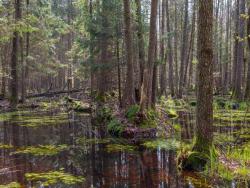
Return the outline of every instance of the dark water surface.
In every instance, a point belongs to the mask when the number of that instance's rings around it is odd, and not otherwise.
[[[159,148],[154,150],[141,147],[135,149],[127,148],[121,148],[121,144],[126,146],[129,143],[125,140],[110,138],[107,135],[104,127],[96,126],[91,123],[91,117],[87,114],[78,114],[73,112],[51,111],[48,110],[44,111],[27,111],[15,113],[10,113],[5,116],[2,115],[0,121],[0,144],[12,146],[15,148],[4,148],[0,149],[0,184],[7,184],[11,182],[18,182],[24,187],[43,187],[42,182],[33,182],[25,180],[25,173],[40,173],[60,170],[75,176],[84,176],[85,182],[72,185],[67,185],[62,183],[58,183],[50,186],[51,187],[102,188],[188,188],[196,188],[211,187],[205,180],[197,179],[195,175],[191,174],[181,174],[177,171],[176,158],[176,150],[166,150]],[[52,156],[28,154],[14,154],[15,150],[22,149],[28,146],[38,146],[40,145],[68,145],[66,149]],[[193,134],[194,116],[190,113],[182,112],[178,121],[173,121],[174,124],[179,123],[181,127],[180,137],[184,140],[192,138]],[[221,133],[228,132],[234,133],[236,128],[222,126],[216,130]],[[222,185],[216,187],[235,187],[233,182],[228,182],[228,184]]]

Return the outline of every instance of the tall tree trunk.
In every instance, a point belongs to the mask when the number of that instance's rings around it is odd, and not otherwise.
[[[235,20],[234,27],[235,31],[234,36],[234,57],[232,71],[232,86],[233,92],[234,92],[236,85],[235,87],[236,83],[235,83],[236,81],[236,73],[238,57],[237,58],[238,54],[238,50],[239,42],[238,37],[239,33],[238,35],[239,21],[239,1],[241,0],[236,0],[235,13]]]
[[[18,102],[18,71],[17,67],[18,59],[19,38],[19,35],[17,31],[14,31],[13,35],[12,44],[11,63],[11,74],[10,91],[10,95],[11,93],[10,99],[11,107],[15,109]],[[15,22],[19,22],[18,21],[21,17],[21,0],[15,0],[15,5],[14,3],[15,9]]]
[[[248,66],[247,79],[245,94],[245,98],[246,100],[250,100],[250,57],[248,60]],[[248,19],[247,24],[247,36],[249,36],[250,36],[250,19]],[[250,37],[248,37],[248,41],[247,39],[248,45],[248,50],[250,53]],[[250,5],[248,8],[248,15],[250,18]]]
[[[198,44],[197,48],[198,52],[198,63],[197,93],[197,116],[196,127],[197,125],[196,134],[196,142],[194,148],[195,151],[206,153],[204,154],[209,154],[212,143],[212,139],[213,111],[213,0],[199,0],[198,3],[199,7],[198,18]]]
[[[67,59],[68,65],[67,69],[68,75],[67,74],[68,80],[68,91],[70,91],[71,90],[73,86],[73,82],[72,67],[72,63],[69,59],[69,58]],[[68,10],[67,17],[67,22],[69,26],[71,24],[72,16],[72,2],[71,0],[67,0],[67,12]],[[70,31],[67,36],[67,46],[68,44],[67,48],[68,52],[71,48],[72,46],[72,34]],[[68,94],[70,94],[69,92]]]
[[[234,97],[237,99],[241,99],[242,97],[242,89],[241,91],[242,85],[242,75],[243,71],[244,55],[244,40],[245,24],[245,20],[240,16],[245,14],[245,4],[246,4],[245,0],[240,0],[239,5],[239,15],[238,20],[239,18],[238,38],[238,42],[237,59],[237,63],[235,75],[235,80]]]
[[[173,73],[174,75],[173,62],[173,55],[172,42],[172,38],[170,37],[168,37],[167,46],[168,46],[167,53],[169,68],[169,81],[170,91],[172,98],[175,94],[174,89],[174,77]],[[169,6],[169,2],[170,1],[166,0],[166,9],[167,25],[167,32],[170,33],[171,33],[170,22]]]
[[[181,61],[180,72],[179,85],[178,98],[182,98],[183,92],[184,83],[185,69],[185,65],[187,62],[187,53],[188,37],[188,5],[188,0],[185,0],[185,10],[184,23],[182,40],[181,57]]]
[[[1,84],[2,84],[1,93],[2,97],[5,98],[6,96],[6,73],[7,69],[6,71],[7,65],[6,67],[7,63],[6,54],[4,49],[3,49],[0,54],[0,57],[2,69]],[[5,45],[4,46],[5,48]]]
[[[138,39],[139,55],[140,74],[140,86],[142,85],[143,79],[143,75],[145,63],[145,47],[143,35],[143,24],[142,15],[141,4],[141,0],[135,0],[136,6],[137,22],[137,35]]]
[[[125,41],[127,56],[127,74],[126,78],[125,89],[123,99],[123,106],[125,107],[135,104],[134,76],[133,57],[132,39],[131,20],[130,5],[130,1],[128,0],[123,0],[124,9],[124,13],[125,33]]]
[[[227,17],[226,26],[226,30],[225,43],[226,41],[225,54],[226,54],[225,57],[224,69],[223,82],[223,94],[225,95],[227,93],[228,89],[228,84],[229,84],[228,80],[229,76],[227,75],[229,75],[229,71],[230,57],[229,58],[230,54],[230,48],[229,43],[230,37],[229,39],[230,35],[229,31],[230,29],[230,2],[231,1],[227,0]]]
[[[166,10],[165,12],[167,2],[165,2],[169,0],[162,0],[162,13],[161,17],[159,15],[159,19],[161,18],[161,29],[160,46],[161,65],[159,66],[161,67],[160,72],[160,94],[161,96],[166,94],[167,78],[166,72],[167,74],[166,66],[165,49],[165,16]]]
[[[119,106],[120,108],[122,107],[122,103],[121,88],[121,75],[120,60],[120,53],[119,40],[117,35],[116,44],[116,50],[117,66],[117,71],[118,87],[118,94]]]
[[[21,71],[21,102],[24,103],[25,101],[25,69],[24,54],[24,44],[23,39],[24,38],[20,37],[20,53],[21,59],[20,57]]]
[[[175,32],[174,37],[174,53],[175,69],[175,74],[174,78],[175,76],[176,89],[175,87],[176,94],[178,94],[179,78],[178,70],[179,72],[178,59],[178,35],[179,37],[178,32],[178,18],[177,11],[178,13],[177,6],[177,1],[174,1],[174,5],[175,9],[174,13],[175,17],[174,28]]]
[[[189,73],[190,77],[189,78],[192,77],[193,65],[192,65],[194,49],[195,30],[196,20],[196,0],[194,0],[193,9],[192,21],[191,26],[191,31],[189,47],[187,58],[187,61],[185,69],[184,80],[184,86],[188,85],[187,86],[186,88],[189,89],[189,84],[188,75],[187,77],[188,71],[188,67],[190,67],[189,70],[190,72]]]
[[[108,15],[109,15],[108,11],[109,1],[105,0],[106,1],[102,1],[101,14],[102,15],[101,22],[102,22],[101,27],[103,31],[101,36],[100,39],[100,51],[101,49],[100,56],[100,60],[99,58],[100,64],[97,66],[99,67],[98,80],[98,93],[100,101],[98,102],[104,102],[104,96],[107,92],[109,89],[109,85],[108,81],[109,77],[108,66],[109,61],[108,57],[109,37],[108,29],[110,26]]]
[[[155,54],[154,56],[155,51],[156,39],[156,28],[157,12],[158,0],[152,0],[151,3],[151,7],[150,26],[149,42],[148,53],[148,61],[144,69],[143,83],[142,85],[141,94],[140,109],[143,114],[147,108],[148,109],[152,104],[152,82],[153,74],[154,60]]]

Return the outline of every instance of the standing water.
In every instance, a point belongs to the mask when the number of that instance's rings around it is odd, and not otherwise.
[[[192,112],[179,112],[179,116],[178,120],[173,120],[172,125],[180,127],[180,132],[167,139],[147,140],[137,144],[133,144],[129,141],[124,139],[112,138],[107,134],[105,126],[96,125],[92,123],[90,114],[80,114],[73,112],[68,112],[62,109],[54,110],[39,110],[11,112],[0,114],[0,187],[46,187],[63,187],[88,188],[92,187],[99,188],[181,188],[199,188],[212,187],[208,181],[203,177],[193,173],[179,173],[176,162],[178,148],[193,137],[193,130],[195,118]],[[234,144],[245,142],[248,139],[244,131],[249,131],[249,122],[241,126],[224,125],[222,120],[217,120],[215,124],[219,124],[215,138],[218,139],[226,133],[233,137],[239,136],[239,131],[244,135],[236,141],[233,139]],[[236,187],[238,182],[230,181],[218,181],[218,187]],[[238,121],[233,123],[241,124],[243,122]]]

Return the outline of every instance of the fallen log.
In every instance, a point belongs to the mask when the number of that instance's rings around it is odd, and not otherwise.
[[[27,98],[31,98],[46,97],[52,97],[56,95],[64,94],[69,93],[75,93],[80,92],[86,90],[84,89],[73,89],[75,90],[66,91],[64,90],[60,91],[48,92],[37,94],[29,95],[25,97]]]

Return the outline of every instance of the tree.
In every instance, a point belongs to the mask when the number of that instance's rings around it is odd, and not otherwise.
[[[185,69],[187,61],[187,55],[188,37],[188,8],[189,8],[188,4],[188,0],[185,0],[185,8],[184,25],[182,39],[181,57],[181,62],[180,71],[179,76],[180,74],[179,84],[178,97],[181,98],[182,98],[184,85],[185,77]]]
[[[132,38],[131,23],[130,7],[130,1],[128,0],[123,0],[124,8],[124,14],[125,32],[125,40],[127,56],[127,72],[126,81],[123,99],[123,105],[126,106],[132,105],[135,104],[135,100],[134,83],[134,76],[133,59]]]
[[[236,99],[241,99],[242,97],[242,75],[243,71],[244,55],[244,40],[245,24],[245,20],[240,16],[245,14],[245,0],[239,0],[239,10],[237,10],[239,13],[238,18],[235,19],[238,19],[238,25],[236,36],[237,49],[235,53],[236,53],[235,60],[236,65],[234,66],[235,70],[234,75],[234,87],[233,94]],[[237,5],[236,8],[238,7]]]
[[[174,74],[173,63],[173,54],[172,43],[172,39],[170,35],[168,38],[167,44],[168,50],[167,48],[167,53],[169,68],[169,83],[171,96],[174,96],[175,95],[174,88],[174,77],[173,72]],[[169,2],[170,1],[166,0],[166,9],[167,25],[167,31],[169,35],[171,32],[170,23]]]
[[[145,49],[144,45],[143,28],[143,23],[141,9],[141,0],[135,0],[136,5],[137,23],[137,34],[138,40],[139,56],[140,73],[140,86],[142,85],[143,79],[143,75],[145,63]]]
[[[148,53],[148,60],[146,64],[144,69],[144,73],[142,87],[141,92],[140,109],[142,113],[144,113],[146,109],[150,108],[152,104],[152,89],[153,73],[155,53],[156,41],[156,26],[157,14],[158,0],[152,0],[151,3],[151,7],[150,26],[149,42]]]
[[[245,98],[246,100],[250,100],[250,59],[248,59],[248,68],[246,86],[245,94]],[[248,50],[250,53],[250,36],[249,38],[250,34],[250,5],[248,8],[248,15],[249,17],[247,23],[247,32],[248,40],[247,38],[248,46]]]
[[[161,23],[161,30],[160,53],[161,58],[160,81],[160,95],[166,94],[167,78],[166,62],[165,53],[165,39],[164,41],[165,35],[165,20],[166,10],[165,10],[167,6],[166,5],[168,4],[167,0],[162,0],[162,6]],[[160,20],[160,17],[159,18]]]
[[[11,74],[10,91],[11,95],[10,97],[11,107],[14,108],[15,108],[18,102],[18,71],[17,67],[18,59],[19,38],[19,35],[17,30],[15,30],[13,34],[12,44],[11,63]],[[21,0],[15,0],[14,7],[15,5],[15,23],[17,24],[21,17]]]
[[[198,57],[198,65],[197,69],[198,73],[197,82],[197,116],[196,127],[197,125],[196,134],[196,142],[194,148],[195,151],[202,152],[207,154],[212,144],[212,136],[213,114],[213,0],[201,0],[197,2],[199,7],[198,18],[198,37],[197,41],[198,49],[197,47]]]

